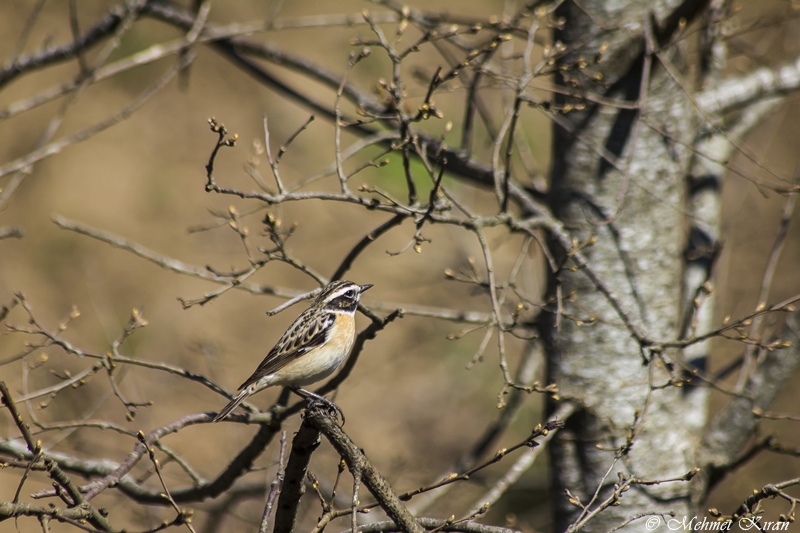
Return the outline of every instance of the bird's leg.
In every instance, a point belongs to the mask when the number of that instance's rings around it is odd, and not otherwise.
[[[316,403],[321,403],[334,412],[336,416],[341,417],[343,426],[345,423],[345,417],[341,409],[334,403],[330,400],[313,392],[297,387],[290,387],[293,392],[304,398],[309,400],[309,405]]]

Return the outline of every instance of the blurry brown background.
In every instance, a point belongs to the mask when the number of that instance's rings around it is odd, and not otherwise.
[[[191,234],[189,228],[216,220],[209,211],[226,211],[231,204],[243,213],[257,204],[205,193],[205,165],[216,138],[205,121],[213,115],[239,136],[238,148],[221,152],[215,173],[220,184],[250,190],[256,187],[242,169],[255,139],[263,143],[262,115],[268,114],[274,150],[303,123],[310,113],[258,84],[207,48],[200,46],[183,91],[174,80],[125,122],[37,164],[0,212],[0,225],[23,228],[25,238],[0,240],[0,305],[9,304],[15,291],[23,292],[40,320],[53,329],[76,305],[82,315],[70,325],[64,336],[81,348],[103,353],[121,332],[133,308],[141,309],[150,326],[128,338],[121,352],[140,359],[167,362],[203,374],[231,390],[247,377],[305,303],[270,318],[264,314],[284,300],[231,290],[208,305],[183,310],[177,298],[195,298],[218,287],[173,273],[103,243],[56,228],[50,217],[56,214],[117,234],[189,264],[225,270],[248,266],[239,237],[227,227]],[[482,363],[466,371],[483,332],[452,342],[445,337],[462,329],[460,325],[407,315],[369,342],[356,368],[334,399],[347,414],[347,431],[400,491],[436,480],[496,414],[496,396],[502,383],[493,341]],[[486,299],[464,285],[445,281],[443,271],[463,269],[481,251],[471,235],[445,228],[427,227],[423,233],[434,242],[393,257],[384,252],[402,250],[414,233],[408,222],[384,236],[357,260],[346,278],[375,285],[363,302],[390,305],[429,305],[489,311]],[[786,198],[773,193],[763,197],[748,181],[729,174],[724,187],[724,249],[717,272],[718,317],[750,312]],[[130,367],[120,385],[129,400],[154,402],[129,422],[101,373],[79,390],[63,392],[48,408],[34,412],[43,421],[103,418],[135,430],[150,430],[189,413],[218,410],[226,401],[205,388],[159,372]],[[268,209],[285,224],[299,223],[289,243],[292,255],[328,277],[349,250],[365,233],[390,217],[341,204],[304,202]],[[765,23],[736,37],[731,48],[730,75],[750,71],[758,65],[776,66],[800,54],[800,24],[788,1],[744,2],[738,19],[743,29],[758,20]],[[72,134],[120,110],[175,62],[173,56],[89,87],[67,114],[56,138]],[[232,424],[194,426],[165,441],[211,479],[251,437],[254,427]],[[798,161],[800,106],[792,96],[744,142],[755,158],[780,175],[794,175]],[[320,63],[338,74],[344,71],[352,37],[371,35],[365,26],[275,31],[253,36]],[[548,530],[546,465],[541,460],[491,513],[495,524],[507,520],[520,529]],[[721,485],[710,504],[727,512],[754,488],[800,475],[800,461],[763,454]],[[321,117],[291,146],[280,167],[284,181],[291,182],[319,173],[334,161],[333,126]],[[89,457],[122,461],[135,443],[128,437],[86,429],[75,432],[47,432],[40,437],[47,446]],[[59,100],[0,123],[0,166],[31,151],[60,104]],[[0,110],[77,76],[75,60],[21,77],[0,90]],[[71,39],[67,2],[47,2],[32,32],[24,53],[39,50],[48,41],[59,44]],[[800,230],[795,216],[770,302],[800,292]],[[10,59],[35,1],[6,0],[0,4],[0,58]],[[446,504],[427,514],[444,517],[466,509],[510,463],[502,463],[454,490]],[[112,56],[113,61],[158,41],[180,37],[178,31],[146,18],[135,25]],[[58,382],[51,372],[76,372],[91,364],[51,349],[46,362],[29,371],[30,391]],[[263,19],[271,12],[268,2],[214,2],[209,22],[225,23]],[[365,2],[285,2],[278,17],[382,9]],[[539,169],[548,169],[549,121],[530,111],[524,125]],[[252,281],[302,290],[314,289],[313,281],[278,263],[263,268]],[[415,8],[448,9],[476,16],[502,14],[505,3],[476,0],[465,2],[414,2]],[[360,173],[350,185],[366,183],[401,192],[402,167],[395,158],[389,166]],[[385,55],[376,50],[350,76],[367,88],[391,74]],[[541,397],[530,398],[502,447],[519,442],[541,418]],[[264,504],[260,496],[232,508],[225,524],[254,530]],[[109,491],[101,497],[115,517],[126,516],[140,528],[157,520]],[[490,233],[499,271],[509,272],[520,240]],[[310,468],[326,484],[335,476],[337,460],[325,442]],[[114,2],[78,1],[81,29],[98,20]],[[0,375],[18,396],[23,390],[21,365],[34,363],[36,357],[0,367]],[[429,131],[442,132],[446,120],[460,121],[458,101],[439,96],[445,120],[428,123]],[[800,445],[796,423],[766,423],[785,445]],[[258,463],[272,468],[247,476],[252,481],[271,481],[278,449],[275,442]],[[1,334],[0,361],[21,351],[24,336]],[[796,379],[773,407],[774,411],[796,412]],[[18,473],[0,471],[0,501],[12,499]],[[429,75],[442,60],[429,48],[411,61]],[[718,342],[711,369],[735,355],[740,346]],[[255,243],[270,246],[259,230],[264,211],[245,219]],[[770,175],[739,155],[731,165],[767,181]],[[309,528],[320,511],[315,498],[306,497],[304,528]],[[175,465],[166,466],[166,481],[180,487],[188,482]],[[449,182],[462,195],[471,195],[478,206],[487,192]],[[272,404],[279,391],[267,391],[252,401],[261,408]],[[7,414],[0,415],[0,436],[17,434]],[[332,103],[332,91],[311,85],[317,98]],[[284,80],[309,85],[302,77],[273,68]],[[23,327],[26,316],[17,308],[7,321]],[[408,87],[411,97],[422,98],[426,87],[421,83]],[[522,343],[510,341],[510,360],[516,362]],[[532,293],[541,281],[533,272],[525,281]],[[295,416],[285,425],[290,439],[299,422]],[[260,171],[269,184],[272,178],[263,155]],[[321,187],[335,187],[335,177],[328,177]],[[197,523],[204,521],[203,505],[197,507]],[[726,399],[715,395],[715,409]],[[28,482],[24,494],[38,486]]]

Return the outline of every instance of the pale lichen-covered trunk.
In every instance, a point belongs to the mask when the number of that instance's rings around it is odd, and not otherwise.
[[[651,339],[668,340],[678,337],[684,304],[684,249],[687,236],[686,183],[695,125],[692,102],[660,61],[653,57],[641,116],[634,110],[595,105],[563,116],[572,131],[556,125],[553,143],[552,211],[583,242],[596,234],[596,242],[583,249],[589,263],[635,326]],[[568,501],[565,490],[587,505],[632,432],[634,445],[605,479],[596,504],[611,495],[620,473],[649,481],[680,477],[694,468],[695,452],[705,420],[705,393],[697,388],[665,386],[671,377],[658,357],[647,365],[639,344],[607,299],[582,271],[566,271],[550,282],[550,294],[555,297],[560,282],[564,314],[558,323],[545,324],[550,378],[559,385],[562,397],[577,401],[583,409],[556,438],[551,449],[556,531],[564,531],[580,516],[580,509]],[[564,29],[556,35],[571,51],[561,64],[572,64],[580,58],[589,60],[589,66],[579,74],[569,73],[581,87],[614,99],[639,101],[642,72],[647,69],[645,34],[652,13],[654,36],[665,31],[676,2],[585,0],[579,6],[569,1],[559,9],[565,20]],[[691,517],[688,482],[669,482],[656,485],[636,486],[621,496],[620,503],[605,510],[587,524],[585,531],[606,531],[641,513],[674,513]],[[664,48],[663,57],[670,62],[673,73],[687,74],[680,44]],[[644,518],[629,524],[625,531],[647,531]],[[603,60],[594,66],[590,62],[605,45]],[[681,353],[667,353],[668,358],[683,358]]]

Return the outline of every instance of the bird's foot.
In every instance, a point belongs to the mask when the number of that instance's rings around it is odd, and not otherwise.
[[[312,392],[299,388],[293,388],[294,392],[308,400],[308,408],[323,408],[329,413],[333,415],[335,419],[341,418],[342,422],[342,427],[345,423],[345,417],[342,410],[333,402],[324,397]]]
[[[335,419],[341,418],[342,426],[345,424],[345,417],[342,410],[333,402],[323,397],[317,398],[309,398],[309,409],[320,408],[325,410],[329,413],[332,414]]]

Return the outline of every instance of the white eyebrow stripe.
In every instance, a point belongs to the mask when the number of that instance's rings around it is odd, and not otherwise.
[[[330,301],[342,296],[347,292],[354,289],[355,285],[347,285],[343,287],[328,295],[325,300]]]

